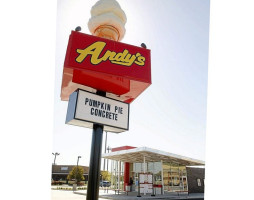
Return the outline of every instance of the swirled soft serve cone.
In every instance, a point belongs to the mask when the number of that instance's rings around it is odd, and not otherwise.
[[[113,40],[117,41],[121,41],[123,38],[125,34],[125,24],[127,20],[126,16],[124,12],[121,8],[119,4],[116,0],[100,0],[92,7],[91,12],[91,18],[90,18],[88,23],[88,27],[90,31],[93,35]]]

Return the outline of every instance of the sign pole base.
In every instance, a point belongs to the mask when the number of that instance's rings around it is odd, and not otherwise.
[[[91,150],[90,156],[89,173],[88,179],[87,198],[85,199],[90,200],[97,200],[99,196],[99,189],[100,175],[101,155],[102,145],[103,131],[103,127],[102,125],[94,124],[93,127],[93,132]]]
[[[89,171],[88,182],[87,192],[87,196],[86,200],[98,200],[99,196],[99,190],[100,176],[101,156],[102,149],[103,131],[103,125],[97,124],[93,124],[93,132],[90,157]],[[97,94],[101,96],[106,96],[106,93],[102,91],[97,91]]]

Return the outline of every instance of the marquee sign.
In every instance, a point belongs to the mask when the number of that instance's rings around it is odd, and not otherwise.
[[[108,131],[118,133],[125,131],[129,129],[129,104],[125,103],[112,99],[104,97],[85,91],[79,89],[70,95],[67,114],[66,121],[67,124],[81,126],[89,128],[93,128],[93,123],[100,124],[104,125],[104,131]]]
[[[73,30],[70,36],[67,50],[64,65],[63,79],[61,96],[62,100],[68,100],[68,97],[73,90],[79,88],[74,86],[77,84],[85,86],[110,93],[121,98],[113,98],[130,103],[151,84],[151,69],[150,50],[143,48],[98,37],[74,31]]]
[[[73,31],[70,37],[64,65],[67,67],[75,69],[84,69],[108,74],[115,75],[122,77],[128,77],[137,80],[141,80],[146,81],[150,79],[151,75],[149,70],[150,68],[150,50],[110,40]]]
[[[109,50],[107,50],[102,56],[102,51],[104,50],[107,43],[105,42],[100,41],[96,41],[84,49],[76,49],[77,53],[80,54],[76,57],[75,61],[79,63],[82,63],[86,58],[89,54],[91,56],[89,64],[90,63],[94,65],[101,64],[99,63],[109,61],[113,64],[121,65],[129,67],[133,65],[134,63],[140,66],[144,66],[146,58],[139,53],[133,54],[135,55],[130,54],[128,50],[125,49],[123,52],[117,52]]]

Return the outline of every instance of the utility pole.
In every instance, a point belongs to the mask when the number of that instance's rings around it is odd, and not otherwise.
[[[55,157],[54,156],[54,161],[53,165],[55,165],[56,157],[57,156],[61,154],[57,152],[53,153],[52,153]]]
[[[81,156],[78,156],[77,163],[76,176],[75,180],[76,178],[76,185],[77,183],[77,179],[78,167],[79,158],[81,158]]]
[[[108,146],[107,149],[109,154],[110,149],[111,151],[112,149],[112,148]],[[108,164],[109,160],[107,158],[107,172],[108,170]]]

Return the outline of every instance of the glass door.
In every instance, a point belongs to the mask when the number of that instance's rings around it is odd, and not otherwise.
[[[180,184],[182,188],[183,191],[188,191],[187,177],[188,176],[182,176],[181,179],[181,183]]]

